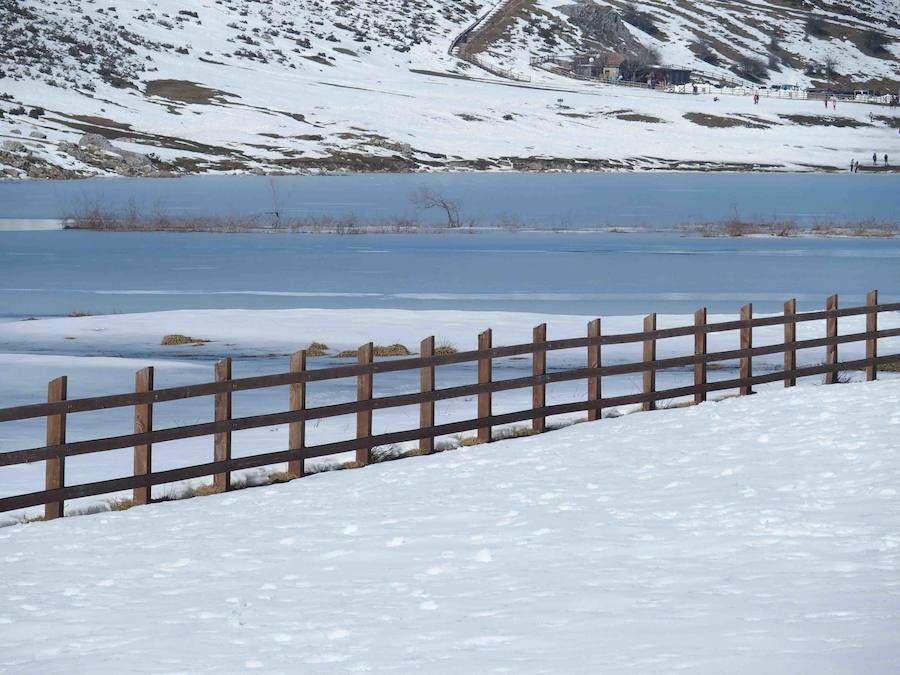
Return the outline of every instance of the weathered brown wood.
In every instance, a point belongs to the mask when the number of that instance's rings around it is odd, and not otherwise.
[[[874,334],[878,331],[878,311],[872,310],[866,316],[866,330],[870,335],[866,341],[866,358],[874,360],[877,356],[877,338]],[[878,305],[878,290],[873,290],[867,294],[866,305],[873,308]],[[874,362],[866,367],[867,381],[875,381],[877,378],[877,367]]]
[[[155,485],[209,475],[226,470],[232,471],[291,461],[299,456],[311,458],[352,451],[362,444],[384,445],[420,439],[423,435],[441,435],[459,433],[489,424],[495,426],[529,419],[536,414],[548,416],[583,411],[595,406],[601,408],[642,403],[649,397],[644,394],[633,394],[605,399],[595,402],[582,401],[549,406],[537,411],[531,409],[489,417],[444,424],[427,429],[414,429],[388,433],[359,440],[355,439],[308,447],[301,452],[288,450],[232,459],[226,462],[216,462],[153,473],[149,477],[150,484]],[[0,512],[24,508],[49,502],[132,489],[145,479],[139,477],[127,477],[0,499]],[[756,385],[783,380],[785,373],[777,371],[754,376],[748,383],[738,379],[708,383],[704,386],[709,392],[731,389],[745,384]],[[694,385],[658,391],[648,396],[654,400],[672,399],[693,394]],[[796,378],[823,374],[828,367],[821,364],[795,370],[790,374]],[[900,353],[876,358],[876,365],[894,362],[900,359]],[[842,364],[849,369],[864,368],[869,362],[866,358]]]
[[[231,459],[232,449],[232,431],[228,430],[214,434],[214,461],[223,462]],[[232,391],[224,391],[215,395],[214,404],[214,415],[217,422],[231,421],[232,415]],[[232,379],[232,361],[230,357],[226,357],[215,364],[215,378],[217,382],[226,382]],[[231,472],[225,471],[214,475],[214,489],[218,492],[223,492],[231,489]]]
[[[63,488],[65,484],[65,455],[46,460],[45,473],[45,490],[49,491]],[[66,440],[66,414],[48,416],[46,426],[46,442],[47,446],[64,444]],[[64,401],[67,397],[67,376],[62,376],[51,381],[48,385],[48,402]],[[44,517],[46,521],[64,516],[64,499],[45,502],[44,509]]]
[[[646,367],[643,371],[643,394],[650,394],[654,392],[656,388],[656,369],[652,366],[646,366],[648,362],[656,361],[657,346],[655,336],[643,341],[643,362]],[[645,334],[656,331],[657,321],[657,315],[654,313],[645,317],[643,325]],[[647,400],[642,403],[642,410],[647,411],[653,411],[656,407],[656,400]]]
[[[695,356],[704,356],[707,352],[707,334],[705,330],[701,330],[707,323],[707,308],[701,308],[694,313],[694,324],[698,329],[694,335],[694,350]],[[696,388],[694,395],[694,403],[699,404],[705,401],[707,397],[706,392],[702,387],[707,381],[707,362],[703,361],[699,361],[694,364],[694,381]]]
[[[419,426],[424,429],[435,425],[435,400],[423,400],[420,404]],[[425,366],[420,371],[420,393],[428,393],[435,391],[435,366]],[[420,342],[420,356],[429,357],[434,355],[435,345],[435,336],[429,336]],[[424,453],[433,453],[435,446],[435,437],[424,437],[419,440],[419,450]]]
[[[835,384],[838,380],[837,364],[838,362],[838,348],[836,343],[825,346],[826,350],[825,363],[833,368],[825,373],[825,384]],[[838,321],[837,317],[829,317],[826,321],[826,337],[836,337],[838,333]],[[838,310],[838,295],[832,295],[827,298],[826,303],[826,310]]]
[[[752,325],[746,325],[741,327],[740,336],[740,345],[742,350],[751,350],[753,346],[752,335]],[[740,369],[741,379],[748,379],[752,377],[752,357],[749,353],[740,360]],[[741,318],[742,322],[748,322],[752,320],[752,304],[747,304],[741,308]],[[747,385],[740,388],[740,395],[748,395],[753,393],[751,386]]]
[[[375,398],[360,402],[355,401],[311,408],[301,411],[290,411],[237,418],[220,422],[209,422],[159,430],[143,434],[133,434],[0,453],[0,467],[44,460],[61,455],[73,456],[127,447],[145,443],[160,443],[214,434],[226,431],[237,431],[289,423],[301,420],[307,421],[356,413],[363,409],[373,410],[420,404],[424,400],[436,401],[475,395],[485,391],[496,392],[530,387],[539,382],[546,384],[586,379],[597,374],[603,377],[643,372],[646,366],[643,362],[604,366],[598,369],[582,368],[548,374],[538,378],[532,376],[439,389],[429,393],[415,393]],[[712,352],[700,357],[694,355],[661,359],[648,363],[658,370],[694,366],[699,360],[708,363],[739,359],[748,352],[736,349],[719,352]],[[858,333],[829,338],[822,337],[797,342],[793,347],[799,350],[822,347],[834,341],[841,344],[865,341],[868,333]],[[781,353],[786,349],[782,344],[755,347],[749,352],[753,357]],[[877,339],[900,336],[900,328],[877,331]]]
[[[532,354],[532,375],[536,378],[546,375],[547,352],[535,350]],[[532,387],[532,409],[538,409],[546,406],[546,384],[536,382]],[[533,327],[533,343],[537,345],[546,342],[547,328],[546,323]],[[532,419],[532,432],[541,433],[546,430],[546,417],[538,416]]]
[[[589,377],[587,381],[588,389],[587,396],[589,401],[595,401],[602,398],[602,378],[598,375],[593,377]],[[587,364],[588,368],[600,368],[601,364],[601,346],[597,344],[587,346]],[[601,321],[599,318],[593,320],[588,323],[587,331],[588,337],[599,337],[601,334]],[[602,409],[592,409],[588,411],[588,421],[595,421],[602,418]]]
[[[152,443],[134,445],[133,472],[135,476],[146,476],[152,472]],[[153,423],[153,403],[135,405],[134,415],[134,434],[140,434],[152,431]],[[135,379],[135,391],[140,392],[152,391],[154,384],[154,367],[147,367],[137,372]],[[135,487],[132,496],[132,501],[136,504],[141,505],[149,503],[151,493],[149,484],[144,486]]]
[[[789,373],[796,369],[796,355],[797,351],[794,346],[796,342],[797,327],[796,323],[793,319],[797,314],[797,308],[796,299],[791,299],[784,303],[784,341],[785,345],[784,358],[784,372]],[[786,376],[784,380],[785,387],[792,387],[796,385],[796,377]]]
[[[298,382],[289,385],[289,411],[301,411],[306,409],[306,382]],[[289,450],[302,450],[305,446],[305,419],[289,423]],[[291,354],[289,366],[291,372],[301,373],[306,370],[306,365],[307,354],[306,350],[301,350]],[[289,476],[300,477],[306,475],[304,460],[300,459],[289,462],[288,467]]]
[[[357,401],[370,401],[373,397],[373,373],[361,373],[357,378]],[[357,412],[357,439],[367,438],[372,435],[372,409],[364,409]],[[361,365],[373,363],[374,345],[370,342],[359,347],[357,352],[358,362]],[[373,445],[357,448],[356,453],[356,460],[359,465],[366,465],[371,463]]]
[[[484,384],[492,382],[492,359],[489,357],[478,360],[478,384]],[[492,413],[492,395],[490,391],[486,391],[478,395],[478,418],[489,418]],[[492,346],[492,332],[490,328],[478,336],[478,350],[489,350]],[[492,438],[492,426],[479,427],[477,431],[477,440],[483,443],[490,442]]]
[[[544,351],[584,348],[596,342],[601,345],[611,345],[644,342],[648,337],[644,332],[588,338],[584,337],[549,341],[537,347],[532,343],[494,348],[487,354],[477,351],[438,355],[426,358],[394,359],[366,365],[352,365],[310,370],[303,373],[284,373],[235,379],[225,382],[204,383],[156,390],[144,393],[127,393],[67,400],[63,402],[32,404],[0,409],[0,422],[120,407],[132,407],[139,404],[163,402],[212,395],[226,391],[232,392],[289,385],[296,382],[310,382],[355,377],[364,372],[379,373],[418,369],[428,365],[434,366],[473,362],[489,357],[493,359],[531,353],[538,349]],[[753,319],[753,327],[781,325],[789,321],[802,322],[823,320],[833,316],[842,317],[869,314],[874,308],[865,306],[838,310],[834,314],[824,311],[802,313],[792,318],[781,316],[760,317]],[[653,331],[653,336],[656,340],[695,334],[694,325]],[[742,321],[730,321],[707,325],[707,333],[734,331],[742,328]],[[900,303],[877,305],[874,311],[883,312],[900,311]]]

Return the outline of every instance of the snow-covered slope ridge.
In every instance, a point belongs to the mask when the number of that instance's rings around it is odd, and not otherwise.
[[[509,82],[447,52],[454,38],[496,4],[485,0],[259,0],[91,0],[0,0],[0,177],[68,177],[99,174],[147,175],[194,172],[304,172],[328,170],[398,171],[448,168],[587,169],[675,168],[802,169],[846,166],[852,156],[895,151],[897,111],[853,105],[825,114],[811,101],[770,101],[764,109],[736,96],[715,103],[710,96],[690,97],[576,81],[530,66],[532,56],[605,47],[591,23],[573,23],[571,6],[547,0],[517,2],[486,35],[479,59],[532,82]],[[652,34],[621,21],[629,44],[656,48],[665,61],[729,73],[736,58],[775,49],[776,66],[762,80],[808,83],[816,79],[797,69],[832,54],[832,68],[848,81],[898,81],[898,29],[895,3],[843,2],[854,11],[816,5],[815,12],[825,17],[821,34],[805,36],[804,17],[811,12],[768,3],[708,2],[638,4],[641,15],[653,15],[658,27]],[[857,45],[865,30],[875,30],[888,41],[879,53],[865,53]],[[700,37],[721,62],[714,67],[694,54]]]
[[[307,478],[292,483],[91,516],[0,529],[4,584],[0,585],[0,671],[52,674],[78,672],[304,672],[729,673],[891,674],[900,660],[897,572],[900,559],[897,432],[900,428],[900,381],[790,390],[585,424],[548,434]]]

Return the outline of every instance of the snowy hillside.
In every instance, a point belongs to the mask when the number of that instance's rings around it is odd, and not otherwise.
[[[307,478],[287,484],[91,516],[0,529],[4,584],[0,588],[0,671],[70,673],[173,672],[378,672],[655,673],[888,674],[900,660],[897,572],[900,561],[897,431],[900,426],[900,381],[796,389],[585,424],[543,435]]]
[[[442,169],[839,169],[876,151],[898,156],[898,113],[885,107],[851,104],[827,111],[812,101],[767,101],[755,107],[748,97],[687,96],[576,81],[530,65],[531,58],[562,52],[619,47],[654,50],[664,62],[734,77],[742,58],[767,60],[758,82],[894,88],[900,77],[900,11],[892,0],[856,0],[850,3],[807,3],[802,9],[776,2],[639,2],[631,12],[617,2],[613,33],[597,28],[596,14],[609,17],[607,3],[585,5],[549,0],[510,2],[472,47],[467,61],[447,53],[455,38],[495,5],[487,0],[335,0],[205,0],[191,4],[175,0],[0,0],[0,177],[70,177],[100,174],[147,175],[218,172],[400,171]],[[478,67],[478,62],[509,72],[524,83],[501,78]],[[640,25],[651,16],[650,33],[620,19],[619,14]],[[874,31],[882,42],[877,49],[867,36]]]

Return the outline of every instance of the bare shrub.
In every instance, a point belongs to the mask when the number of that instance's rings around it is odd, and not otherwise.
[[[758,82],[764,79],[767,73],[767,66],[766,62],[754,57],[745,56],[738,59],[731,68],[734,72],[745,79]]]
[[[627,56],[620,66],[620,72],[623,78],[627,80],[640,80],[646,77],[652,67],[658,64],[661,58],[658,50],[652,49],[644,49]]]
[[[447,227],[454,229],[461,227],[459,203],[429,188],[423,187],[412,197],[413,204],[420,208],[425,210],[436,209],[443,211],[447,218]]]

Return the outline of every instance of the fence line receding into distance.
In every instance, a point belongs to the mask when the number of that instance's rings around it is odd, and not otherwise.
[[[353,451],[360,466],[373,462],[373,448],[416,440],[422,453],[434,452],[436,437],[475,430],[479,441],[490,441],[493,427],[530,420],[532,432],[545,432],[547,416],[587,411],[589,420],[599,419],[603,408],[639,404],[643,410],[654,410],[659,401],[691,396],[695,404],[705,401],[710,392],[734,389],[748,395],[756,385],[781,381],[791,387],[802,377],[825,375],[825,383],[837,383],[839,370],[864,369],[868,380],[876,380],[879,366],[900,360],[900,354],[878,356],[878,339],[900,336],[900,328],[878,330],[878,314],[900,311],[900,303],[878,304],[877,291],[872,291],[865,306],[839,309],[837,296],[829,297],[825,310],[799,313],[793,300],[786,302],[783,315],[754,318],[750,304],[742,308],[739,320],[708,324],[706,309],[696,311],[694,325],[657,329],[655,313],[646,317],[641,333],[602,334],[600,319],[589,322],[584,338],[548,339],[545,324],[535,327],[531,343],[494,347],[490,329],[479,335],[477,350],[435,355],[434,337],[423,339],[419,356],[375,362],[371,342],[359,348],[356,364],[308,370],[305,350],[291,355],[289,372],[233,379],[230,357],[216,364],[214,382],[154,390],[153,368],[137,372],[135,392],[68,400],[66,376],[50,381],[47,402],[0,409],[0,423],[46,417],[46,446],[0,453],[0,467],[45,461],[45,490],[0,499],[0,512],[43,505],[45,519],[62,517],[66,500],[131,490],[135,504],[151,502],[151,486],[211,476],[216,492],[230,489],[232,472],[286,462],[290,477],[304,476],[304,460]],[[124,448],[134,448],[134,470],[131,476],[75,485],[65,484],[66,458]],[[74,413],[126,407],[134,408],[134,433],[74,442],[66,441],[66,418]],[[212,462],[163,471],[153,471],[152,452],[153,444],[204,436],[213,436]],[[153,429],[153,404],[197,397],[213,397],[214,421],[160,429]],[[232,432],[288,424],[288,448],[239,458],[231,457]],[[231,402],[233,392],[289,386],[285,411],[234,418]],[[356,415],[356,438],[310,446],[306,444],[306,422],[350,414]],[[316,407],[307,407],[307,384],[343,378],[357,378],[357,400]],[[419,405],[419,427],[372,434],[373,411]],[[414,393],[375,397],[372,383],[377,374],[414,370],[420,372],[420,388]],[[473,396],[477,397],[477,416],[466,420],[440,423],[435,419],[435,402]],[[460,363],[477,363],[477,383],[437,389],[435,368]],[[525,410],[493,415],[492,393],[531,388],[532,406]],[[512,379],[494,380],[492,365],[496,358],[531,355],[532,375]],[[586,380],[587,400],[547,405],[546,392],[550,383]],[[638,373],[642,373],[642,392],[603,398],[602,377]],[[602,366],[601,353],[605,346],[641,343],[644,358],[637,362]],[[585,367],[547,373],[548,351],[586,349]],[[693,354],[657,359],[657,340],[693,335]],[[655,384],[659,370],[693,368],[693,384],[661,390]],[[711,333],[740,332],[740,348],[709,353],[706,339]],[[739,360],[739,378],[711,382],[706,378],[711,363]],[[785,328],[783,342],[753,347],[753,329],[781,325]],[[783,369],[753,375],[753,358],[783,353]],[[798,323],[825,320],[825,336],[798,341],[796,337]],[[797,368],[797,350],[825,347],[826,359],[820,364]],[[839,317],[866,316],[865,332],[839,335]],[[865,359],[838,361],[838,345],[865,342]]]

